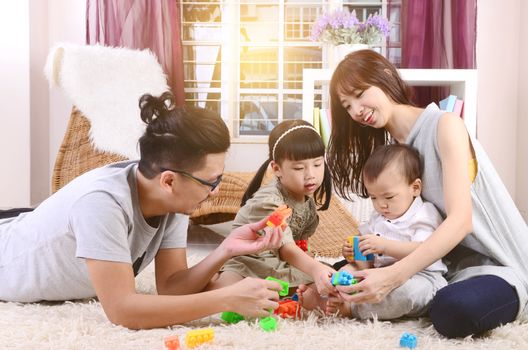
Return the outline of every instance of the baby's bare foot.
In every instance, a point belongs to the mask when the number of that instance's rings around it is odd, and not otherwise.
[[[338,311],[342,311],[340,309],[343,303],[343,302],[339,297],[335,296],[330,296],[326,304],[325,310],[325,314],[328,315],[333,315],[337,313]]]
[[[329,297],[323,297],[316,291],[314,283],[309,285],[300,285],[297,290],[297,293],[299,297],[299,304],[304,308],[308,310],[321,309],[323,312],[326,308],[326,304]]]

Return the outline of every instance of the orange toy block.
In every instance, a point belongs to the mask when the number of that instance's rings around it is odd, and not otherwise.
[[[193,348],[197,346],[208,342],[212,342],[214,339],[214,330],[211,328],[204,329],[194,330],[187,332],[185,339],[185,343],[188,348]]]
[[[270,227],[275,227],[280,226],[283,228],[285,228],[287,224],[286,219],[291,216],[293,210],[285,205],[281,205],[269,216],[266,224]]]
[[[179,337],[176,335],[172,335],[174,336],[169,336],[164,338],[164,342],[165,348],[167,350],[178,350],[182,349],[180,347]]]
[[[279,301],[279,306],[275,311],[274,309],[274,314],[276,314],[283,318],[296,318],[300,316],[300,308],[298,302],[291,300],[285,300],[283,301]]]

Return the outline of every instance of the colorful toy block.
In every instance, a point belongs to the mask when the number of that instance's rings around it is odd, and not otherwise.
[[[308,240],[296,240],[295,243],[299,248],[306,252],[309,251],[309,245]]]
[[[295,293],[291,296],[291,300],[294,301],[298,301],[299,299],[299,295],[298,297],[297,293]]]
[[[270,317],[263,318],[259,320],[259,324],[262,329],[267,332],[275,331],[276,329],[276,320],[274,317],[268,316]]]
[[[292,213],[292,209],[288,207],[285,205],[281,205],[269,216],[267,222],[266,221],[267,226],[274,228],[274,227],[281,226],[281,228],[285,228],[287,224],[286,220]]]
[[[296,318],[300,316],[300,309],[299,305],[297,301],[289,300],[281,300],[283,301],[279,301],[279,306],[275,311],[274,309],[274,314],[276,314],[283,318]]]
[[[267,279],[265,280],[270,280],[275,281],[281,284],[282,288],[280,292],[279,293],[280,296],[287,296],[289,292],[289,283],[273,277],[269,276],[265,278]]]
[[[404,332],[400,339],[400,347],[405,347],[411,349],[412,349],[416,348],[417,344],[417,339],[416,335],[406,332]]]
[[[178,350],[182,349],[180,347],[179,337],[176,335],[172,335],[174,336],[168,336],[164,338],[164,342],[165,348],[167,350]]]
[[[353,247],[354,245],[354,236],[351,235],[347,237],[347,240],[349,244]],[[345,257],[349,260],[352,261],[354,260],[354,256],[352,255],[350,255],[348,256]]]
[[[357,236],[353,236],[354,257],[354,260],[361,261],[367,261],[374,260],[374,255],[372,254],[368,254],[367,256],[363,255],[359,248],[359,237]]]
[[[349,285],[356,284],[357,280],[347,271],[340,271],[332,274],[331,281],[331,282],[334,286],[339,285]]]
[[[235,324],[243,320],[244,320],[244,316],[241,315],[237,313],[233,312],[226,311],[221,314],[221,319],[231,324]]]
[[[188,348],[193,348],[197,346],[208,342],[212,342],[214,339],[214,330],[211,328],[204,329],[194,330],[187,332],[185,339],[185,343]]]

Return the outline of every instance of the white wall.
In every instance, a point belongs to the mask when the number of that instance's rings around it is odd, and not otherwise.
[[[526,3],[522,0],[479,0],[477,18],[477,51],[478,83],[478,118],[477,135],[513,198],[526,215],[528,189],[525,183],[528,160],[526,153],[527,144],[525,135],[528,130],[525,118],[527,110],[526,101],[526,84],[528,80],[527,68],[519,68],[525,65],[528,46],[528,39],[525,29],[521,31],[521,15],[526,13]],[[507,13],[507,20],[503,17],[497,17],[502,13]],[[524,52],[524,61],[520,59]],[[517,188],[519,183],[521,187]]]
[[[26,206],[35,205],[50,195],[51,170],[66,127],[71,107],[71,103],[57,90],[50,91],[43,73],[43,69],[49,48],[59,42],[68,42],[83,43],[85,39],[85,10],[86,2],[82,0],[20,0],[11,2],[0,14],[0,44],[2,55],[0,55],[0,100],[3,110],[0,114],[0,157],[2,164],[0,175],[0,207]]]
[[[520,34],[519,48],[520,52],[518,66],[518,74],[519,80],[518,93],[517,136],[517,166],[516,191],[517,193],[516,202],[524,218],[528,223],[528,138],[526,134],[528,130],[528,68],[526,62],[528,62],[528,23],[522,16],[528,14],[528,1],[520,1],[521,5],[518,14],[521,25],[519,32]]]
[[[29,16],[30,21],[29,26],[30,34],[29,38],[30,46],[29,56],[30,60],[29,74],[30,94],[30,186],[30,195],[29,204],[37,204],[49,195],[49,160],[50,154],[48,145],[49,143],[49,110],[48,85],[42,72],[48,50],[48,16],[42,14],[47,14],[48,1],[30,1]]]
[[[49,0],[49,6],[48,14],[49,18],[49,49],[57,45],[57,44],[66,42],[70,43],[85,44],[86,6],[86,0]],[[71,101],[57,88],[49,89],[49,116],[50,120],[49,143],[50,156],[49,158],[50,172],[48,175],[48,183],[51,183],[51,176],[56,156],[61,144],[70,116],[72,105]]]
[[[0,105],[2,109],[0,116],[0,157],[1,161],[0,182],[0,207],[13,206],[23,206],[29,204],[30,198],[30,63],[29,0],[11,1],[9,6],[2,6],[9,9],[0,11],[0,73]]]
[[[508,0],[500,1],[478,0],[477,30],[477,54],[478,80],[478,118],[477,135],[502,178],[510,193],[515,193],[516,187],[516,166],[517,156],[516,151],[517,143],[518,89],[519,81],[518,77],[520,33],[520,0]],[[507,8],[508,20],[501,20],[499,25],[497,15]]]

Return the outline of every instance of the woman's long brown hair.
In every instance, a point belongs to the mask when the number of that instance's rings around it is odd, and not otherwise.
[[[361,172],[366,160],[377,146],[389,143],[389,135],[385,129],[377,129],[370,127],[365,127],[353,120],[341,104],[339,95],[352,95],[355,90],[365,90],[372,86],[378,87],[393,101],[398,104],[413,105],[410,98],[410,88],[401,78],[396,68],[383,56],[372,50],[360,50],[348,54],[344,60],[340,62],[332,76],[330,84],[330,90],[332,129],[327,156],[328,163],[336,189],[339,195],[350,200],[353,193],[366,198],[368,195],[361,178]]]

